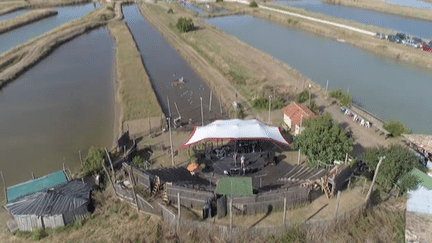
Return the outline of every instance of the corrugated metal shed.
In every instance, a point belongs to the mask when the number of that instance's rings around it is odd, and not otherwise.
[[[7,202],[11,202],[18,198],[25,196],[47,188],[53,187],[62,183],[67,182],[67,179],[63,171],[58,171],[51,174],[32,180],[12,186],[7,188]]]
[[[5,207],[12,215],[36,215],[40,216],[45,215],[52,215],[61,214],[65,212],[72,211],[77,208],[88,202],[90,198],[90,188],[82,182],[76,180],[64,183],[52,188],[42,190],[34,194],[19,199],[13,202],[8,203]]]
[[[235,178],[231,177],[224,177],[219,180],[217,185],[216,192],[217,194],[228,195],[253,195],[252,184],[252,178],[250,177],[239,177]]]
[[[415,175],[419,178],[421,182],[416,190],[412,190],[408,192],[409,197],[407,203],[407,211],[432,215],[432,178],[423,172],[417,169],[413,169],[411,173]]]

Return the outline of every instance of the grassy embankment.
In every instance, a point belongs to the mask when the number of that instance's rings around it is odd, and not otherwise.
[[[385,1],[379,0],[354,0],[356,1],[350,0],[319,0],[326,3],[342,5],[353,7],[366,9],[389,14],[397,15],[410,18],[419,19],[430,21],[432,21],[432,16],[430,13],[430,9],[414,8],[406,6],[401,6],[396,4],[392,4]],[[432,2],[432,1],[428,0],[422,0],[428,2]]]
[[[23,9],[50,7],[72,5],[89,3],[92,1],[90,0],[16,0],[14,1],[6,1],[4,2],[0,1],[0,15],[6,14],[12,12]]]
[[[307,79],[294,70],[265,53],[250,46],[229,35],[218,30],[195,17],[193,12],[173,3],[158,2],[157,4],[148,4],[140,5],[143,15],[182,56],[209,86],[215,92],[222,95],[222,99],[228,107],[234,100],[237,91],[247,109],[245,113],[262,119],[259,114],[247,105],[254,97],[267,97],[275,90],[275,94],[287,97],[292,97],[296,89],[301,90]],[[179,33],[175,26],[179,17],[192,18],[197,30],[186,33]],[[173,8],[175,14],[167,14],[168,8]],[[282,122],[281,118],[280,121],[274,123]]]
[[[4,33],[6,32],[20,27],[37,21],[57,14],[58,12],[54,10],[50,9],[42,9],[40,10],[34,10],[19,16],[12,19],[5,20],[0,22],[0,34]]]
[[[108,20],[112,19],[114,15],[112,4],[108,4],[100,9],[91,12],[79,19],[71,21],[56,28],[39,37],[31,40],[12,49],[7,52],[0,55],[0,87],[4,86],[33,65],[46,56],[58,46],[90,30],[106,24]]]
[[[341,39],[353,46],[403,63],[409,65],[414,65],[423,68],[432,69],[432,61],[431,54],[427,52],[400,44],[390,42],[349,30],[296,17],[262,9],[251,8],[245,5],[234,3],[221,3],[220,5],[234,12],[243,11],[249,15],[274,22],[296,29],[303,30],[333,39]],[[271,4],[265,4],[263,5],[277,9],[284,10],[300,14],[350,26],[374,32],[379,32],[389,34],[394,32],[394,31],[374,26],[367,25],[355,22],[331,17],[317,13],[313,13],[299,8],[282,6]]]
[[[115,41],[116,45],[116,79],[118,92],[116,96],[121,104],[121,110],[119,119],[120,123],[120,132],[124,120],[125,121],[146,118],[149,116],[160,120],[162,111],[152,87],[151,83],[142,62],[141,55],[127,26],[124,21],[114,21],[108,24],[108,26],[111,35]]]

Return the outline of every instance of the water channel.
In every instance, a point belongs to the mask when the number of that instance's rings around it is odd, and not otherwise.
[[[26,42],[31,39],[41,35],[49,31],[54,28],[59,26],[71,20],[79,18],[83,16],[89,12],[95,9],[95,5],[92,2],[91,4],[71,6],[53,8],[58,11],[57,15],[43,19],[28,25],[23,26],[14,30],[10,31],[0,35],[0,53],[4,52],[18,45]]]
[[[0,91],[0,168],[3,172],[8,186],[31,179],[31,172],[35,172],[36,176],[40,176],[62,169],[62,162],[71,169],[80,166],[78,151],[83,151],[84,156],[90,146],[111,146],[113,142],[114,121],[114,99],[113,76],[114,44],[106,28],[95,30],[61,46],[35,66],[23,74],[16,80]]]
[[[432,9],[432,5],[431,3],[419,0],[381,0],[385,2],[394,4],[404,6],[415,8],[421,8]]]
[[[432,88],[432,72],[417,68],[399,64],[395,62],[361,50],[349,45],[296,30],[290,29],[284,26],[247,16],[229,16],[216,18],[206,19],[207,22],[234,36],[248,44],[265,52],[295,68],[310,79],[324,87],[329,79],[329,89],[342,88],[345,92],[349,88],[351,94],[356,102],[371,112],[386,120],[391,119],[401,120],[407,126],[412,129],[414,133],[432,134],[432,97],[429,92]]]
[[[169,114],[168,105],[170,108],[172,117],[175,118],[179,116],[174,104],[176,104],[182,117],[182,121],[187,121],[190,119],[196,124],[201,125],[201,102],[200,97],[202,98],[204,122],[221,117],[220,108],[217,95],[212,95],[211,110],[209,113],[210,95],[210,89],[181,57],[163,38],[152,26],[143,19],[136,6],[131,5],[123,7],[125,19],[141,53],[144,64],[164,113],[168,118]],[[182,77],[184,78],[185,84],[173,85],[175,81]],[[167,101],[169,97],[170,105]]]
[[[14,18],[18,16],[27,12],[29,10],[23,9],[21,10],[19,10],[11,12],[6,14],[0,15],[0,21],[3,21],[9,19]]]
[[[373,25],[392,30],[405,32],[424,38],[432,39],[432,22],[401,17],[393,15],[381,13],[373,11],[339,5],[328,4],[318,1],[278,1],[274,3],[295,7],[303,8],[309,11],[323,14],[343,19],[351,20],[369,25]]]

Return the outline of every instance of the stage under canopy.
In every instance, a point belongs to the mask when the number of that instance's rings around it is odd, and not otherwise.
[[[186,148],[196,144],[202,141],[215,140],[269,140],[277,142],[284,145],[289,146],[289,144],[283,137],[279,128],[270,126],[263,123],[256,119],[246,120],[232,119],[230,120],[217,120],[205,126],[195,126],[191,136],[180,148]]]

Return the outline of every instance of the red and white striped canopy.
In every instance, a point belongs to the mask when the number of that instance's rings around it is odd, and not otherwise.
[[[289,146],[289,144],[282,135],[279,128],[269,126],[255,119],[248,120],[232,119],[230,120],[217,120],[205,126],[195,127],[191,136],[180,148],[184,148],[189,147],[199,142],[209,140],[256,140],[261,139],[266,140],[270,140]]]

